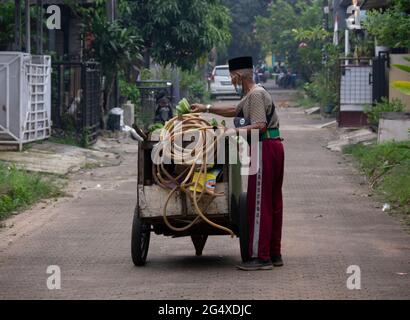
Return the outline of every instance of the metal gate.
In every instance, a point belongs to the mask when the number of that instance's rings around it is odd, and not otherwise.
[[[86,135],[89,142],[95,142],[99,134],[101,127],[101,75],[99,63],[93,62],[85,62],[81,63],[73,62],[65,62],[53,64],[53,80],[56,85],[53,89],[52,94],[52,113],[53,129],[59,129],[68,132],[75,132],[78,136],[82,136]]]
[[[156,103],[158,96],[163,91],[170,100],[171,104],[173,104],[173,87],[171,81],[153,80],[149,80],[147,81],[137,81],[137,87],[140,93],[140,102],[137,108],[137,125],[142,128],[147,128],[153,121],[155,114],[156,107]]]
[[[339,66],[339,108],[338,121],[340,126],[345,127],[358,127],[367,125],[367,117],[364,111],[366,107],[371,106],[376,102],[380,101],[381,98],[388,95],[388,88],[387,71],[388,56],[382,55],[376,58],[362,58],[358,59],[352,58],[344,59],[340,59]]]
[[[48,138],[50,135],[50,105],[51,99],[50,95],[51,81],[51,60],[50,56],[34,55],[18,52],[0,52],[0,144],[18,145],[21,151],[23,144]]]
[[[387,71],[390,66],[389,59],[389,52],[380,52],[378,57],[373,59],[372,81],[373,87],[373,93],[372,97],[373,103],[380,102],[382,97],[388,97],[389,93],[388,78],[388,73]]]

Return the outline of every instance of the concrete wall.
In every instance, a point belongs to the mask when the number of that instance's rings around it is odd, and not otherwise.
[[[410,73],[408,73],[393,67],[393,64],[399,64],[410,65],[410,62],[406,61],[403,57],[410,57],[410,54],[391,54],[391,66],[389,74],[390,87],[389,88],[389,96],[390,100],[397,98],[401,100],[406,106],[406,111],[410,113],[410,96],[406,95],[395,89],[391,85],[393,81],[403,80],[410,81]]]
[[[405,141],[410,139],[410,134],[408,130],[410,129],[410,113],[382,113],[380,119],[379,123],[378,138],[378,142],[380,143],[393,140],[398,141]]]

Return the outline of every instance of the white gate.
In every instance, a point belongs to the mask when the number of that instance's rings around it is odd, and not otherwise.
[[[11,144],[18,145],[21,151],[22,145],[26,143],[44,139],[50,137],[51,125],[50,117],[51,107],[51,60],[50,56],[39,56],[18,52],[0,52],[0,144]]]
[[[371,105],[373,92],[372,91],[372,66],[354,66],[343,66],[343,72],[341,77],[340,96],[340,111],[363,111],[364,105]]]

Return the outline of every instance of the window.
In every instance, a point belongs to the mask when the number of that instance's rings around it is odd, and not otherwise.
[[[227,68],[217,68],[215,71],[215,76],[219,76],[230,77],[229,69]]]

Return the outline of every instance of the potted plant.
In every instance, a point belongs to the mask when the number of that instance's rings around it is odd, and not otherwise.
[[[353,57],[354,57],[359,65],[368,65],[369,63],[369,59],[372,55],[372,50],[373,42],[371,41],[363,35],[356,35],[356,36],[353,41],[354,51]]]

